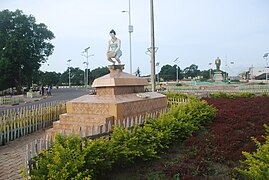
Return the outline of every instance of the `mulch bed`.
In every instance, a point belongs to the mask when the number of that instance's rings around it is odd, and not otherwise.
[[[204,130],[198,132],[184,142],[186,152],[192,152],[183,157],[180,163],[165,169],[166,173],[169,177],[173,177],[176,173],[180,173],[181,179],[192,179],[196,177],[207,177],[212,178],[222,176],[222,178],[227,178],[231,177],[234,168],[239,165],[239,161],[244,159],[242,152],[243,151],[251,152],[256,150],[255,144],[251,139],[251,137],[255,137],[260,141],[264,141],[263,135],[265,135],[265,129],[263,125],[265,124],[269,125],[269,98],[265,97],[258,97],[254,98],[237,98],[233,99],[221,98],[204,98],[208,103],[217,108],[218,112],[214,122],[206,126]]]

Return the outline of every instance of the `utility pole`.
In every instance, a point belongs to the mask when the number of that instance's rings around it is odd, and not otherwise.
[[[150,46],[151,50],[151,80],[152,88],[152,92],[155,92],[156,91],[155,74],[155,46],[154,29],[154,15],[153,4],[153,0],[150,0],[150,16],[151,32],[151,48]]]
[[[130,74],[132,74],[132,50],[131,41],[132,43],[131,38],[131,34],[133,31],[133,26],[131,24],[131,7],[130,0],[129,1],[129,7],[128,11],[125,10],[121,12],[126,13],[128,13],[129,21],[128,29],[129,35],[129,55],[130,57],[129,56],[130,60]]]

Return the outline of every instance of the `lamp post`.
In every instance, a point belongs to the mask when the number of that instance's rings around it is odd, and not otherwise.
[[[70,65],[71,59],[70,59],[66,61],[68,62],[68,67],[69,77],[69,89],[71,86],[71,82],[70,69]]]
[[[88,66],[89,64],[88,59],[90,56],[94,56],[94,54],[89,55],[89,52],[90,46],[86,48],[85,48],[83,52],[82,51],[82,56],[86,57],[86,71],[85,75],[86,73],[85,84],[86,89],[89,83],[89,81],[88,77],[89,79],[88,74]],[[83,54],[84,53],[86,54]]]
[[[152,91],[153,93],[156,89],[155,82],[155,45],[154,28],[154,11],[153,0],[150,0],[150,21],[151,27],[150,25],[151,29],[151,48],[150,46],[151,50],[151,77],[152,87]]]
[[[129,1],[129,7],[128,11],[125,10],[121,12],[126,13],[128,13],[129,19],[128,31],[129,33],[129,50],[130,58],[129,56],[130,60],[130,74],[132,74],[132,53],[131,38],[131,34],[133,31],[133,26],[131,24],[131,9],[130,0]]]
[[[84,85],[86,89],[87,85],[86,79],[87,75],[86,73],[88,72],[86,71],[88,66],[88,63],[87,62],[83,62],[84,66],[85,64],[84,77]]]
[[[179,69],[178,63],[181,61],[178,61],[179,57],[178,57],[173,61],[177,64],[176,75],[176,82],[178,82],[178,73],[179,75],[178,71],[178,67]]]

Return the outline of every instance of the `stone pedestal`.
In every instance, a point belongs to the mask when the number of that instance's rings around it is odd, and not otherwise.
[[[215,82],[219,82],[223,81],[222,71],[221,73],[221,71],[218,71],[214,72],[213,80],[214,78]]]
[[[109,66],[110,73],[94,80],[92,87],[96,87],[96,95],[85,95],[73,100],[67,102],[67,113],[60,116],[60,120],[53,123],[53,128],[47,131],[53,133],[59,131],[64,131],[68,134],[73,128],[77,133],[80,127],[82,127],[82,132],[84,127],[93,127],[97,128],[97,126],[107,126],[109,122],[113,125],[115,120],[122,120],[125,118],[129,118],[154,112],[159,111],[166,108],[167,104],[167,96],[154,92],[144,92],[144,86],[148,85],[147,80],[136,76],[131,75],[122,71],[124,69],[124,65],[111,65]]]

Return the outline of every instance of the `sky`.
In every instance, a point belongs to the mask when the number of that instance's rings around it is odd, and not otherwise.
[[[182,69],[186,68],[192,64],[196,64],[200,70],[215,69],[214,61],[218,56],[221,60],[221,64],[220,69],[225,71],[232,75],[236,75],[241,72],[248,70],[250,66],[259,67],[265,67],[266,61],[263,57],[264,53],[269,52],[269,0],[263,0],[154,0],[155,46],[159,48],[156,53],[156,62],[161,63],[155,70],[160,71],[161,67],[168,64],[172,65],[176,64],[174,60],[178,58],[177,65]],[[0,0],[0,10],[8,9],[12,11],[19,9],[26,15],[33,15],[36,19],[37,23],[45,23],[54,34],[56,38],[51,41],[55,47],[53,54],[49,56],[48,61],[41,66],[41,71],[50,71],[63,72],[67,70],[68,66],[67,60],[71,59],[70,66],[85,69],[85,65],[86,57],[81,55],[85,48],[90,47],[89,54],[95,54],[89,57],[89,69],[93,69],[106,66],[110,64],[106,59],[107,44],[110,38],[109,31],[114,29],[122,43],[122,50],[123,54],[121,58],[122,63],[125,64],[125,72],[130,72],[128,20],[129,16],[128,13],[123,13],[124,10],[128,10],[129,4],[129,0],[15,0]],[[134,31],[131,35],[132,45],[132,70],[133,74],[139,66],[142,75],[147,75],[151,73],[150,56],[145,53],[151,45],[150,30],[150,0],[130,0],[130,7],[131,23],[134,27]]]

